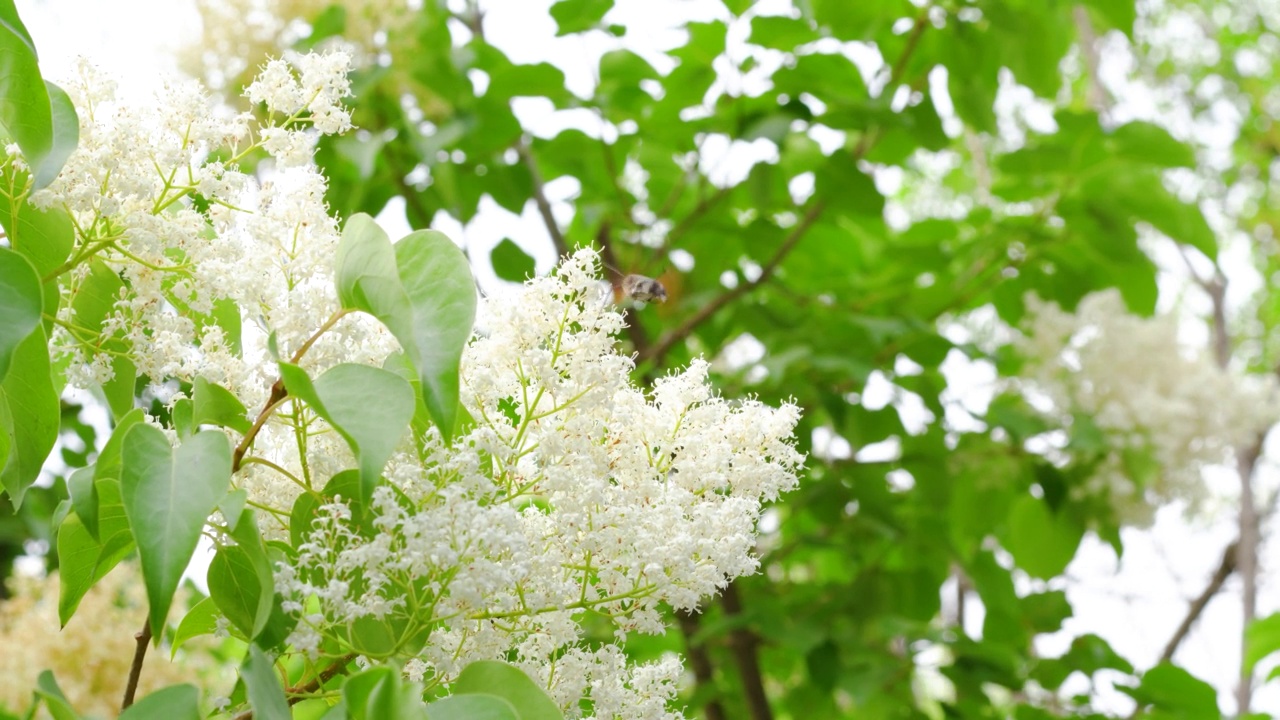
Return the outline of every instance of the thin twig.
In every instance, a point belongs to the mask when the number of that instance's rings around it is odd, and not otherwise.
[[[1186,637],[1205,609],[1210,601],[1221,589],[1235,569],[1238,546],[1238,541],[1232,541],[1225,549],[1219,566],[1200,595],[1191,602],[1187,612],[1179,626],[1166,644],[1158,662],[1170,661],[1181,643]]]
[[[357,657],[354,652],[338,659],[315,677],[306,683],[287,689],[286,691],[288,705],[294,705],[308,698],[308,696],[320,689],[323,685],[343,670]],[[251,720],[254,711],[249,710],[236,715],[234,720]]]
[[[152,637],[150,613],[148,614],[142,629],[135,634],[136,645],[121,706],[122,711],[131,706],[134,702],[146,653]]]
[[[721,309],[767,281],[803,237],[805,233],[816,221],[827,205],[823,200],[815,199],[780,247],[763,267],[760,276],[754,280],[740,284],[719,295],[670,333],[659,339],[654,345],[650,353],[639,355],[639,361],[652,360],[658,363],[675,344],[685,339],[699,326]],[[885,88],[888,92],[899,83],[911,57],[918,46],[924,31],[928,26],[928,17],[933,6],[931,2],[920,9],[900,56],[893,66]],[[853,163],[860,162],[874,146],[880,135],[878,127],[873,126],[866,129],[856,144],[851,154]]]
[[[556,221],[549,201],[545,191],[545,183],[532,153],[530,144],[527,139],[522,137],[516,146],[517,153],[530,173],[535,203],[556,249],[557,256],[561,258],[567,256],[570,252],[568,244]]]
[[[639,361],[652,360],[659,363],[674,345],[688,337],[695,329],[726,306],[769,280],[782,262],[803,237],[806,232],[816,221],[825,208],[825,202],[818,200],[813,203],[773,255],[764,265],[759,276],[753,280],[744,282],[719,295],[705,305],[678,327],[665,335],[649,348],[649,352],[639,354]]]

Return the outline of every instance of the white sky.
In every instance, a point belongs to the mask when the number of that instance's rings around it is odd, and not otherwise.
[[[1151,531],[1126,531],[1124,560],[1118,563],[1110,549],[1090,537],[1068,571],[1069,583],[1057,581],[1051,587],[1065,587],[1075,612],[1064,632],[1041,640],[1040,648],[1046,655],[1061,652],[1075,635],[1093,631],[1110,641],[1115,649],[1141,669],[1151,665],[1185,613],[1188,600],[1198,595],[1219,561],[1222,548],[1235,537],[1233,509],[1224,504],[1219,521],[1186,521],[1174,507],[1163,510]],[[177,73],[172,51],[195,36],[197,19],[190,0],[17,0],[17,8],[37,44],[43,73],[52,80],[68,73],[75,56],[83,55],[118,77],[123,94],[144,101],[166,75]],[[566,69],[571,89],[583,91],[592,86],[591,71],[599,54],[617,45],[617,40],[595,36],[554,38],[554,25],[545,11],[551,0],[487,3],[502,8],[488,16],[487,37],[518,62],[534,62],[549,58]],[[1239,581],[1235,576],[1209,606],[1175,659],[1190,671],[1218,687],[1223,708],[1229,711],[1240,656]],[[702,13],[716,15],[715,4],[697,0],[626,1],[608,19],[634,27],[629,40],[642,36],[651,47],[672,46],[682,39],[665,28],[664,19]],[[465,229],[445,223],[439,228],[481,254],[505,237],[544,239],[547,234],[533,208],[516,217],[486,200],[480,216]],[[1280,589],[1273,577],[1278,563],[1265,549],[1261,556],[1259,615],[1280,610]],[[1280,716],[1280,680],[1256,692],[1254,710]],[[379,218],[394,237],[408,229],[398,204]],[[1228,498],[1236,494],[1235,476],[1225,470],[1208,478],[1215,489]],[[539,106],[518,108],[534,131],[553,131],[559,123],[540,124]],[[1126,711],[1131,705],[1126,696],[1104,690],[1107,708]],[[971,633],[981,628],[981,607],[970,601],[966,624]],[[576,189],[569,183],[549,187],[554,200],[568,200]],[[545,271],[555,259],[546,252],[538,251],[538,270]],[[564,222],[570,218],[567,205],[557,203]],[[1273,462],[1267,474],[1276,475]]]

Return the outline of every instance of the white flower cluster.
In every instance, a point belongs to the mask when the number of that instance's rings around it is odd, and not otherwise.
[[[61,207],[70,213],[78,230],[73,258],[80,260],[66,289],[73,299],[88,280],[92,257],[120,275],[127,285],[103,329],[103,337],[118,336],[139,372],[156,380],[174,377],[188,381],[199,375],[228,387],[250,407],[265,398],[274,370],[263,362],[266,335],[275,331],[281,350],[298,346],[336,309],[331,265],[338,238],[337,223],[325,212],[325,181],[310,159],[316,131],[341,131],[351,123],[339,100],[346,93],[349,58],[339,54],[299,56],[291,66],[273,61],[253,88],[254,96],[278,108],[292,102],[293,116],[256,124],[252,117],[217,105],[196,82],[172,83],[149,105],[138,107],[116,101],[113,82],[84,62],[65,86],[81,116],[80,144],[57,179],[30,199],[40,207]],[[111,380],[113,354],[81,331],[71,302],[63,302],[55,332],[55,349],[70,357],[66,376],[73,385],[86,386]],[[236,304],[263,332],[248,336],[243,357],[235,352],[222,326],[196,321],[211,312],[220,299]],[[258,146],[274,154],[275,166],[266,183],[239,169],[238,162]],[[357,337],[347,349],[364,345]]]
[[[584,648],[579,620],[588,611],[613,618],[619,639],[631,631],[662,633],[661,603],[689,609],[759,563],[751,554],[762,504],[794,486],[802,458],[790,441],[799,411],[793,404],[774,409],[755,401],[730,402],[710,391],[705,361],[657,382],[650,397],[631,383],[632,359],[618,354],[612,334],[622,327],[622,318],[601,292],[595,253],[582,250],[564,262],[555,276],[533,280],[513,296],[489,299],[483,306],[480,335],[467,347],[462,364],[463,402],[475,425],[449,446],[430,433],[423,459],[411,448],[393,459],[386,474],[397,489],[381,488],[374,501],[376,534],[360,534],[339,504],[325,508],[295,566],[281,569],[278,579],[295,612],[316,597],[323,612],[305,618],[294,639],[299,646],[317,646],[314,633],[361,616],[415,618],[434,627],[413,671],[446,683],[470,661],[512,657],[569,709],[588,696],[598,717],[665,718],[679,663],[628,667],[616,647]],[[402,587],[424,588],[422,596],[401,605]]]
[[[1193,508],[1204,496],[1201,468],[1226,461],[1232,448],[1252,443],[1260,433],[1277,421],[1280,395],[1272,377],[1245,376],[1219,368],[1207,353],[1186,348],[1178,343],[1176,317],[1169,315],[1144,318],[1129,314],[1119,293],[1114,289],[1088,295],[1073,314],[1030,296],[1027,333],[1015,345],[1028,361],[1024,384],[1048,397],[1059,420],[1068,425],[1073,414],[1085,414],[1103,433],[1108,450],[1085,493],[1106,493],[1121,520],[1135,524],[1149,524],[1157,507],[1178,498]]]

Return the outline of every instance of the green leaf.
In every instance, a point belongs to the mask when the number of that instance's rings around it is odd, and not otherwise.
[[[247,410],[237,397],[228,390],[201,377],[196,377],[192,398],[193,406],[193,421],[195,425],[212,424],[227,427],[235,430],[243,435],[248,432],[252,425],[247,416]]]
[[[408,296],[399,281],[395,252],[389,238],[369,215],[360,213],[350,217],[344,226],[335,259],[335,281],[340,303],[343,309],[362,310],[379,319],[404,344],[403,338],[411,336],[411,310]]]
[[[99,531],[100,542],[91,535],[80,517],[74,513],[66,516],[59,527],[57,544],[60,563],[59,582],[60,589],[58,605],[60,624],[66,626],[86,592],[133,550],[134,543],[120,499],[119,484],[114,478],[94,482],[98,497]]]
[[[427,704],[427,720],[522,720],[522,716],[510,702],[496,695],[476,693],[449,697]]]
[[[53,147],[53,121],[51,103],[45,83],[40,74],[35,49],[29,38],[9,24],[0,24],[0,123],[18,144],[27,163],[35,172],[39,169]],[[44,184],[53,179],[47,178]]]
[[[54,180],[78,145],[79,135],[79,120],[73,104],[66,92],[53,83],[45,81],[46,91],[50,100],[52,128],[52,139],[49,151],[34,169],[34,185],[37,189],[45,187]]]
[[[445,439],[451,438],[458,402],[458,367],[463,347],[470,336],[476,305],[475,287],[465,255],[443,234],[433,231],[417,231],[403,238],[393,249],[386,235],[367,215],[359,214],[348,219],[337,251],[336,268],[338,292],[343,308],[363,310],[377,317],[397,337],[420,377],[425,403]]]
[[[220,432],[210,431],[197,433],[174,450],[163,432],[151,425],[137,424],[125,436],[122,451],[121,490],[126,513],[137,543],[149,602],[152,631],[157,640],[161,637],[171,602],[181,577],[196,547],[205,522],[227,491],[231,475],[231,450],[226,436]]]
[[[563,720],[563,715],[553,700],[522,671],[512,665],[498,661],[476,661],[463,669],[453,687],[454,695],[477,694],[495,695],[504,699],[518,709],[520,720]]]
[[[205,597],[195,604],[184,616],[177,626],[171,644],[171,659],[183,644],[192,638],[205,635],[213,635],[217,629],[219,610],[212,597]]]
[[[12,214],[0,213],[0,219],[9,238],[11,249],[29,260],[38,275],[42,278],[51,276],[68,258],[74,243],[74,227],[70,217],[65,211],[55,208],[43,211],[25,201],[18,205]],[[43,310],[46,316],[44,320],[46,333],[50,332],[60,299],[60,290],[56,278],[51,278],[43,287]]]
[[[72,707],[57,683],[51,671],[43,670],[38,676],[36,685],[35,694],[44,701],[51,716],[56,720],[79,720],[80,716]]]
[[[561,0],[550,7],[550,14],[557,24],[557,37],[587,30],[597,27],[614,4],[613,0]]]
[[[418,720],[424,716],[424,707],[421,701],[421,687],[402,684],[399,674],[390,667],[381,666],[350,676],[342,688],[342,700],[347,709],[347,716],[353,720]]]
[[[40,278],[34,266],[23,256],[11,250],[0,248],[0,380],[6,377],[18,347],[35,329],[41,322],[43,297]]]
[[[1253,621],[1246,630],[1244,660],[1246,670],[1251,672],[1257,663],[1267,656],[1280,650],[1280,613],[1276,613]]]
[[[249,703],[255,718],[266,720],[290,720],[291,715],[282,685],[272,663],[258,647],[251,645],[246,659],[240,670],[240,675],[245,684]]]
[[[512,282],[522,282],[533,276],[535,269],[535,260],[516,243],[509,238],[505,238],[491,250],[491,261],[494,272],[500,279]]]
[[[218,548],[208,568],[206,579],[210,597],[226,618],[250,640],[254,637],[260,600],[263,596],[261,581],[248,551],[237,545],[226,545]]]
[[[7,429],[9,453],[0,475],[0,480],[16,508],[20,507],[25,492],[38,478],[45,461],[56,442],[61,421],[60,402],[52,377],[48,351],[48,342],[42,325],[37,327],[18,347],[12,357],[9,373],[0,385],[0,429]]]
[[[231,623],[251,641],[261,635],[271,616],[275,595],[273,575],[265,544],[260,535],[252,510],[246,510],[230,534],[237,544],[220,546],[208,568],[207,582],[211,598]]]
[[[425,403],[446,441],[452,437],[459,401],[459,365],[463,350],[471,334],[476,312],[477,298],[474,282],[466,256],[444,234],[434,231],[416,231],[402,239],[394,248],[400,279],[408,295],[412,309],[412,335],[407,345],[404,338],[398,338],[419,373]]]
[[[1132,37],[1133,28],[1137,15],[1136,4],[1134,0],[1083,0],[1082,4],[1093,10],[1096,16],[1105,20],[1107,25],[1120,31]]]
[[[99,540],[98,525],[98,497],[94,477],[95,470],[93,465],[77,469],[67,480],[67,486],[72,508],[76,514],[84,523],[85,527],[95,542]]]
[[[385,465],[413,417],[415,400],[412,387],[404,379],[392,372],[368,366],[346,363],[331,368],[313,382],[301,367],[280,362],[281,376],[290,395],[301,399],[345,439],[354,453],[360,468],[362,501],[368,501]]]
[[[1017,565],[1034,577],[1048,579],[1061,574],[1074,556],[1083,534],[1083,527],[1063,514],[1052,512],[1043,500],[1029,496],[1023,496],[1014,503],[1010,513],[1008,550],[1012,554]]]
[[[187,684],[180,684],[161,689],[143,698],[120,714],[118,720],[200,720],[201,716],[199,705],[199,692],[195,686]]]
[[[1145,706],[1164,711],[1160,718],[1178,718],[1188,720],[1220,717],[1215,691],[1212,686],[1197,678],[1185,670],[1167,662],[1162,662],[1144,674],[1138,688],[1116,687],[1138,701],[1140,707]]]
[[[1154,124],[1138,121],[1133,121],[1116,128],[1109,137],[1109,142],[1118,158],[1165,168],[1180,167],[1195,167],[1196,161],[1195,154],[1191,147],[1173,138],[1166,129]]]

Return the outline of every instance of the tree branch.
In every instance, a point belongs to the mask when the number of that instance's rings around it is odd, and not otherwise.
[[[126,686],[121,705],[121,711],[133,705],[143,665],[149,644],[152,638],[150,613],[148,614],[142,629],[135,634],[136,646],[128,677]]]
[[[827,205],[823,200],[814,200],[801,219],[771,258],[764,265],[761,275],[753,281],[743,283],[718,296],[688,319],[675,330],[659,339],[650,352],[639,356],[640,361],[652,360],[659,363],[668,351],[677,343],[685,339],[699,326],[724,307],[769,280],[777,268],[803,237],[805,233],[816,221]],[[932,1],[920,9],[902,52],[892,68],[886,87],[886,92],[896,86],[901,80],[910,58],[914,53],[928,24],[929,13],[933,6]],[[852,161],[856,163],[865,157],[878,140],[879,129],[876,125],[865,130],[852,151]]]
[[[567,242],[554,217],[553,212],[545,191],[545,183],[538,168],[536,161],[532,154],[530,145],[527,139],[522,137],[516,145],[517,153],[530,173],[535,203],[556,249],[558,258],[562,258],[568,255],[570,251]]]
[[[695,641],[700,629],[699,617],[691,611],[680,610],[675,613],[685,640],[686,654],[693,672],[697,689],[707,692],[707,700],[703,709],[705,720],[726,720],[726,715],[715,690],[713,668],[703,642]]]
[[[1220,565],[1211,577],[1209,582],[1201,594],[1192,601],[1184,618],[1165,646],[1161,654],[1159,662],[1171,661],[1178,647],[1188,634],[1213,597],[1219,592],[1236,567],[1236,558],[1239,544],[1238,540],[1229,544],[1224,550]]]
[[[825,202],[815,201],[775,252],[762,268],[761,274],[754,280],[743,282],[718,296],[705,305],[674,330],[663,336],[651,347],[649,352],[640,354],[639,361],[653,360],[660,363],[667,352],[677,343],[685,339],[699,326],[727,305],[769,280],[782,262],[803,237],[806,232],[816,221],[825,207]]]
[[[741,624],[737,624],[730,632],[730,645],[733,657],[742,679],[744,695],[750,717],[754,720],[772,720],[773,716],[764,687],[759,667],[757,648],[759,640],[753,631]],[[720,602],[730,617],[740,617],[743,613],[740,597],[735,584],[730,583],[725,589]]]
[[[322,671],[314,678],[306,683],[289,688],[285,691],[288,705],[292,706],[306,699],[318,690],[327,682],[338,674],[358,656],[354,652],[340,658]],[[234,720],[251,720],[254,715],[252,709],[235,716]]]

